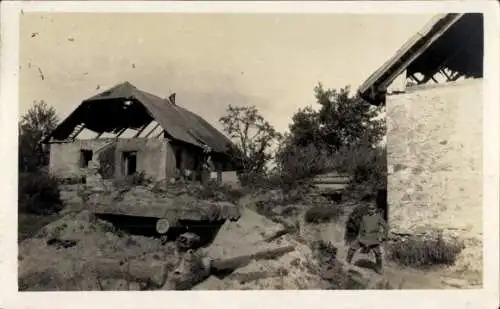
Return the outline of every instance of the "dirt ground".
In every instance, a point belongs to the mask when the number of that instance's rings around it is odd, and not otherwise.
[[[359,252],[355,258],[355,266],[347,267],[344,262],[347,249],[344,239],[345,223],[350,211],[361,202],[349,200],[336,204],[323,198],[317,198],[274,207],[272,212],[264,215],[258,205],[264,201],[278,205],[284,193],[273,191],[244,196],[240,199],[241,217],[236,221],[226,221],[218,230],[213,241],[194,251],[198,260],[209,261],[208,266],[200,262],[199,271],[186,261],[189,254],[180,251],[174,239],[165,240],[160,237],[135,235],[125,232],[102,220],[92,221],[88,210],[78,199],[74,189],[66,188],[64,195],[68,206],[57,220],[48,224],[32,237],[22,241],[19,246],[19,290],[133,290],[176,289],[173,277],[182,276],[189,281],[188,290],[314,289],[350,288],[355,289],[419,289],[474,288],[481,282],[469,264],[463,263],[467,256],[476,253],[473,247],[452,267],[441,267],[425,270],[403,267],[393,262],[386,262],[384,275],[379,275],[370,268],[373,257]],[[307,223],[304,219],[304,212],[318,203],[328,207],[342,207],[344,211],[341,217],[329,222],[317,223]],[[318,250],[318,243],[330,244],[333,251]],[[127,272],[122,269],[127,264]],[[197,278],[193,273],[200,274]]]

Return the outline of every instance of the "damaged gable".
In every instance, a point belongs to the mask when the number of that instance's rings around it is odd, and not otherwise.
[[[118,134],[128,129],[142,130],[153,121],[157,122],[163,129],[168,138],[199,147],[209,146],[214,152],[225,153],[229,150],[232,143],[227,137],[216,129],[201,117],[196,114],[174,104],[170,101],[140,90],[128,82],[124,82],[83,101],[43,142],[47,143],[51,141],[72,140],[85,128],[100,134],[104,132]]]

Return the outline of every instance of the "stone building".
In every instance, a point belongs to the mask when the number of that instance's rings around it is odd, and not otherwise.
[[[393,230],[411,234],[437,229],[468,239],[476,239],[480,244],[482,231],[482,190],[483,92],[483,15],[472,14],[448,14],[438,15],[398,50],[396,54],[371,75],[358,89],[359,96],[374,105],[385,105],[387,121],[388,185],[389,223]],[[405,83],[396,85],[398,79]],[[480,254],[479,248],[475,253]]]
[[[140,172],[155,180],[162,180],[183,175],[193,179],[199,178],[207,148],[211,150],[210,155],[214,172],[219,180],[224,181],[223,176],[234,170],[230,153],[231,141],[201,117],[175,103],[175,94],[165,99],[140,90],[127,81],[83,101],[43,142],[50,145],[50,157],[49,170],[51,174],[63,178],[79,177],[84,174],[92,160],[99,161],[104,179],[118,179]],[[84,129],[94,134],[92,138],[76,139]],[[120,136],[126,131],[132,131],[133,136],[126,138]]]

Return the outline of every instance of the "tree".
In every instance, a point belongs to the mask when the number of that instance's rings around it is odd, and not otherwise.
[[[319,83],[314,90],[316,100],[321,106],[316,116],[319,126],[319,134],[324,144],[336,151],[346,146],[351,147],[360,143],[367,143],[371,145],[376,145],[383,137],[385,133],[385,120],[376,118],[381,111],[381,107],[375,107],[363,100],[349,95],[350,88],[347,86],[338,90],[332,89],[324,89],[323,85]],[[316,127],[312,127],[311,130],[316,130]]]
[[[235,143],[236,148],[233,154],[242,166],[241,176],[250,177],[257,175],[263,175],[266,171],[266,166],[273,157],[271,150],[273,143],[281,139],[281,134],[275,130],[273,126],[263,118],[255,106],[237,107],[229,105],[226,111],[227,115],[220,118],[219,120],[223,126],[224,130]]]
[[[385,120],[378,117],[382,107],[374,107],[363,100],[349,95],[349,86],[337,90],[333,89],[325,89],[320,82],[314,89],[314,96],[320,108],[316,110],[311,106],[298,110],[293,116],[288,135],[277,154],[277,164],[283,174],[295,178],[307,177],[313,174],[330,169],[342,164],[341,158],[346,156],[350,157],[355,154],[361,155],[370,152],[372,148],[380,142],[385,134]]]
[[[58,122],[58,118],[55,109],[47,105],[47,103],[42,100],[40,101],[35,101],[33,105],[26,114],[22,116],[19,125],[19,165],[20,171],[27,172],[35,172],[48,163],[49,154],[47,150],[42,147],[41,140],[51,132],[54,130]]]

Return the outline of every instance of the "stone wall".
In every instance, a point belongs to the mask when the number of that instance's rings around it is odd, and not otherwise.
[[[136,138],[132,138],[128,139],[119,139],[117,143],[115,155],[116,160],[115,163],[115,178],[119,179],[124,176],[123,155],[124,152],[137,151],[137,166],[136,168],[137,172],[143,172],[154,180],[162,180],[166,178],[166,171],[167,167],[166,163],[167,157],[167,141],[160,139]]]
[[[81,154],[81,150],[92,150],[94,152],[104,146],[112,140],[110,139],[90,139],[86,140],[76,140],[72,143],[50,144],[50,155],[49,170],[51,174],[63,178],[69,178],[84,175],[84,169],[82,169],[80,164]]]
[[[167,140],[142,138],[117,139],[102,138],[104,139],[88,139],[76,140],[72,143],[50,144],[50,173],[58,177],[65,178],[77,177],[86,175],[86,168],[81,168],[81,150],[92,150],[94,153],[94,160],[97,159],[95,154],[97,150],[102,150],[104,146],[112,142],[114,153],[114,178],[119,179],[124,177],[124,173],[123,152],[132,151],[137,151],[137,172],[141,171],[154,180],[160,180],[169,179],[177,175],[175,152],[179,146],[170,144]],[[183,149],[182,154],[182,160],[184,168],[188,174],[195,168],[195,155],[189,149]],[[234,172],[227,172],[222,174],[223,181],[231,183],[235,182],[236,177]],[[216,172],[213,177],[216,178]]]
[[[482,80],[466,80],[456,83],[433,85],[409,89],[403,94],[387,96],[387,110],[388,186],[389,222],[392,230],[406,233],[425,232],[436,228],[466,238],[470,237],[479,239],[482,232]]]
[[[50,159],[50,173],[58,177],[67,178],[85,175],[86,168],[81,168],[81,150],[92,150],[95,158],[95,152],[111,142],[116,142],[115,155],[115,178],[119,178],[123,177],[123,164],[122,155],[124,151],[137,151],[137,171],[142,171],[154,179],[165,179],[167,168],[166,162],[167,158],[167,143],[165,140],[140,138],[122,139],[96,139],[76,140],[72,143],[51,144]]]

